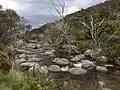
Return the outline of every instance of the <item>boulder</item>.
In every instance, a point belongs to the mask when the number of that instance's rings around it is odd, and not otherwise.
[[[33,43],[28,43],[27,46],[28,48],[35,49],[37,48],[37,44]]]
[[[40,65],[36,64],[30,68],[29,71],[30,72],[38,73],[40,68]]]
[[[19,54],[25,54],[23,53],[27,54],[30,54],[32,52],[21,49],[16,49],[13,51],[15,51]]]
[[[36,55],[32,54],[34,55],[28,55],[27,59],[28,57],[28,59],[35,58],[38,56]]]
[[[45,52],[44,55],[54,55],[54,54],[53,50],[49,50]]]
[[[102,50],[97,49],[99,50],[92,50],[88,49],[90,50],[85,51],[84,55],[87,57],[89,57],[93,59],[95,59],[100,55],[101,51]]]
[[[82,63],[80,63],[74,64],[73,62],[73,66],[76,67],[80,67],[81,68],[82,67]]]
[[[61,67],[61,71],[63,72],[67,72],[69,68],[69,66],[65,66],[67,67]]]
[[[81,75],[87,73],[87,70],[81,68],[75,67],[77,68],[72,68],[68,70],[69,73],[73,75]]]
[[[97,58],[96,61],[96,62],[101,63],[105,63],[103,64],[108,63],[108,61],[107,57],[103,56],[101,56]]]
[[[102,88],[102,90],[111,90],[113,89],[107,88]]]
[[[98,66],[96,68],[97,71],[101,71],[106,72],[108,71],[106,67]]]
[[[27,61],[32,62],[40,62],[41,60],[41,59],[34,57],[31,58]]]
[[[20,66],[23,67],[21,66],[25,66],[28,67],[26,66],[30,67],[34,66],[38,63],[32,62],[24,62],[26,63],[21,63]]]
[[[26,54],[22,54],[18,56],[20,57],[18,58],[23,59],[21,58],[26,59],[27,59],[28,56]]]
[[[40,48],[41,48],[41,44],[37,44],[37,47]]]
[[[116,57],[118,58],[115,58],[115,63],[118,65],[120,65],[120,57]]]
[[[67,59],[63,58],[59,59],[61,58],[56,58],[53,60],[51,61],[61,66],[68,65],[69,63],[69,61]]]
[[[51,45],[48,43],[44,42],[43,45],[45,47],[49,47]]]
[[[48,69],[49,71],[54,72],[60,72],[61,70],[60,66],[56,65],[50,65]]]
[[[21,59],[17,59],[16,62],[18,64],[22,63],[27,62],[27,60],[23,58]]]
[[[82,60],[85,59],[85,55],[83,54],[79,55],[77,55],[70,60],[73,62],[77,62]]]
[[[47,66],[43,66],[41,67],[40,68],[40,72],[44,74],[48,74],[48,67]]]
[[[96,66],[94,63],[88,60],[82,60],[82,68],[89,69],[94,69]]]
[[[29,40],[28,43],[37,43],[39,41],[35,40]]]
[[[110,64],[105,64],[104,66],[108,68],[114,68],[114,65]]]

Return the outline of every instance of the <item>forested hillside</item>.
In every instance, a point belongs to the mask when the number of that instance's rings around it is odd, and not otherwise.
[[[82,9],[79,11],[68,15],[64,17],[65,23],[66,21],[68,28],[69,26],[69,32],[72,37],[73,41],[72,43],[78,47],[81,52],[83,52],[88,49],[93,47],[92,43],[91,45],[90,43],[93,37],[89,36],[90,32],[90,30],[84,25],[85,24],[89,26],[90,27],[92,27],[91,22],[91,21],[93,18],[93,26],[95,29],[99,28],[100,30],[98,37],[102,39],[99,41],[103,50],[103,54],[107,55],[109,57],[115,57],[120,56],[120,22],[120,5],[120,1],[118,0],[109,0],[104,3],[101,3],[97,5],[95,5],[86,9]],[[32,32],[37,32],[37,33],[42,31],[46,32],[46,30],[51,29],[51,31],[56,32],[55,30],[55,23],[56,23],[60,22],[58,21],[55,22],[50,24],[50,23],[44,25],[39,28],[33,30]],[[54,34],[50,37],[56,37],[54,32]],[[100,22],[102,24],[99,26]],[[85,35],[85,33],[87,34],[89,35]],[[92,16],[92,18],[90,17]],[[103,19],[103,23],[102,21]],[[82,23],[84,22],[84,24]],[[84,30],[84,34],[83,32]]]

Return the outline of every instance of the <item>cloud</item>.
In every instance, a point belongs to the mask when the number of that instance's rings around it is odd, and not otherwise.
[[[52,2],[51,4],[51,0],[0,0],[0,4],[1,4],[6,8],[11,8],[17,11],[20,15],[21,16],[22,16],[28,19],[28,20],[34,27],[39,26],[42,24],[49,22],[54,20],[55,18],[51,16],[50,12],[52,12],[52,14],[56,16],[57,14],[53,7]],[[81,9],[82,8],[86,8],[91,6],[92,5],[102,2],[106,1],[104,0],[62,0],[65,1],[66,5],[65,10],[65,15],[68,14],[72,13]],[[60,7],[56,1],[55,3],[57,8],[60,9]],[[56,0],[52,0],[54,1]]]

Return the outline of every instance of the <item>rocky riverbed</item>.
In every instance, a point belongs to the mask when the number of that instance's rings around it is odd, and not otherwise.
[[[20,67],[17,68],[21,71],[27,71],[32,72],[33,70],[37,72],[39,71],[40,72],[46,74],[50,73],[54,73],[56,76],[56,82],[59,82],[59,85],[62,85],[60,90],[66,90],[66,89],[63,88],[70,88],[68,89],[67,90],[80,90],[78,89],[85,90],[118,90],[120,89],[115,89],[115,87],[110,85],[111,83],[115,85],[116,85],[116,83],[120,82],[120,80],[116,78],[118,78],[120,77],[120,73],[117,72],[120,72],[116,66],[110,63],[109,64],[109,59],[105,56],[100,55],[99,52],[96,52],[92,50],[88,50],[86,51],[82,54],[66,56],[62,57],[58,55],[54,49],[50,47],[50,45],[46,43],[43,44],[39,43],[36,41],[30,40],[24,47],[20,48],[15,48],[14,50],[16,53],[16,65]],[[118,73],[116,74],[114,76],[114,73]],[[69,87],[67,86],[71,86],[71,88]],[[95,87],[96,89],[92,88]],[[118,86],[120,86],[119,84]],[[111,80],[112,79],[114,80]],[[91,85],[92,84],[94,85]],[[90,89],[87,89],[88,88]]]

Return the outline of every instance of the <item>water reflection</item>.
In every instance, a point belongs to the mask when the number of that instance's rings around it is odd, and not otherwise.
[[[94,72],[90,72],[84,75],[78,76],[73,76],[69,74],[65,73],[58,73],[55,78],[56,78],[55,81],[56,81],[57,89],[55,90],[120,90],[120,72],[116,72],[118,73],[114,72],[104,73]]]

